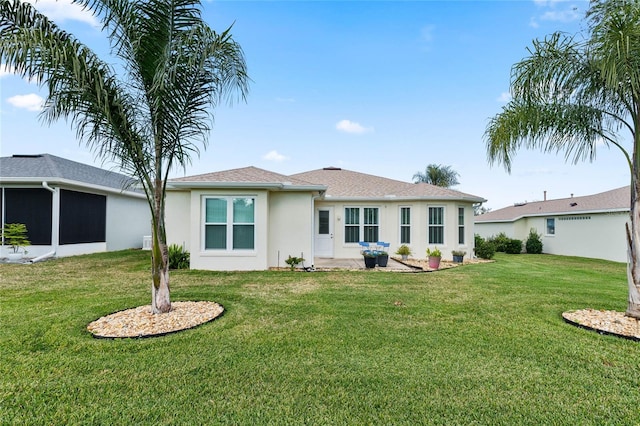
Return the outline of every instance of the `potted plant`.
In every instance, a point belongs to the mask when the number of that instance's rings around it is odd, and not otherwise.
[[[8,258],[13,261],[21,259],[27,252],[24,247],[29,246],[30,242],[27,238],[27,229],[25,224],[19,223],[11,223],[9,224],[5,224],[3,231],[4,246],[5,245],[9,246],[11,251],[8,254]],[[22,247],[22,253],[20,250]]]
[[[290,254],[285,261],[290,267],[290,271],[294,271],[296,266],[300,263],[302,263],[305,259],[301,257],[292,257]]]
[[[376,264],[377,258],[377,254],[372,251],[366,250],[364,251],[363,252],[364,261],[366,269],[367,268],[374,268]]]
[[[428,260],[429,268],[432,269],[439,269],[441,259],[442,255],[441,251],[437,248],[436,248],[432,250],[428,248],[426,251],[426,253]]]
[[[408,256],[412,254],[410,247],[404,244],[397,249],[396,254],[401,256],[402,261],[403,260],[407,260]]]
[[[377,252],[376,263],[381,267],[385,267],[387,266],[389,257],[388,252],[384,251],[379,251]]]
[[[463,259],[467,252],[458,250],[454,250],[452,251],[453,261],[456,263],[463,263]]]

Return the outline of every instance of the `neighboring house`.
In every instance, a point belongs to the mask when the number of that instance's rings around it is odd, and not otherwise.
[[[191,252],[191,267],[197,269],[232,270],[253,270],[285,265],[284,261],[289,255],[305,257],[305,266],[313,265],[313,257],[354,258],[360,256],[360,242],[390,242],[392,254],[400,244],[408,244],[416,257],[425,257],[426,247],[441,248],[444,256],[450,258],[452,250],[463,250],[470,254],[473,250],[473,204],[485,202],[483,198],[423,183],[415,184],[331,167],[287,176],[252,167],[243,168],[169,180],[167,188],[166,216],[168,242],[183,245]]]
[[[0,207],[2,223],[23,223],[27,226],[29,239],[32,245],[27,248],[30,258],[48,254],[66,256],[141,247],[144,236],[150,233],[150,214],[145,195],[133,188],[133,180],[123,175],[47,154],[35,155],[18,155],[0,158]],[[0,255],[5,256],[8,248],[3,246]]]
[[[625,224],[629,221],[630,203],[630,188],[628,186],[593,195],[516,204],[512,206],[489,212],[475,217],[475,232],[486,239],[503,231],[508,237],[526,241],[531,229],[535,229],[542,237],[543,253],[605,259],[621,262],[627,262],[627,248],[625,232]]]

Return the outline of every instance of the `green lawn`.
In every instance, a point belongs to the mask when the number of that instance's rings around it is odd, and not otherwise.
[[[496,263],[467,266],[435,273],[413,274],[366,272],[264,272],[234,273],[182,271],[172,273],[172,300],[214,300],[227,308],[223,317],[198,328],[154,339],[96,340],[85,329],[90,321],[115,311],[150,303],[149,252],[130,251],[62,259],[31,265],[0,265],[0,424],[409,424],[637,424],[640,418],[640,343],[598,334],[567,325],[561,318],[562,311],[589,307],[622,310],[626,308],[626,277],[624,264],[544,255],[498,255]]]

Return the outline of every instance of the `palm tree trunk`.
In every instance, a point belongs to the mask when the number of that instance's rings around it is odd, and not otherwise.
[[[162,186],[156,183],[154,194],[153,216],[152,259],[152,310],[154,314],[170,312],[171,308],[169,280],[169,273],[168,250],[166,239],[166,233],[164,227],[164,219],[162,213],[162,197],[161,190]]]
[[[628,262],[627,272],[628,278],[628,307],[626,313],[627,316],[640,319],[640,263],[638,259],[640,252],[640,188],[634,172],[634,178],[632,179],[631,194],[630,227],[627,223]]]

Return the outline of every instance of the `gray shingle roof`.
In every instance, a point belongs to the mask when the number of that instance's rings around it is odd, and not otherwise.
[[[197,175],[180,178],[170,179],[170,183],[220,183],[235,184],[257,184],[255,186],[269,184],[284,184],[291,186],[307,187],[317,185],[307,181],[288,176],[251,166],[251,167],[240,168]]]
[[[482,202],[487,200],[477,196],[450,189],[423,183],[418,184],[395,180],[333,167],[295,174],[292,177],[323,184],[327,186],[326,197],[349,199],[422,199],[445,200],[463,200],[473,202]]]
[[[48,154],[40,154],[38,155],[16,155],[9,157],[0,157],[0,181],[10,182],[25,181],[32,182],[42,180],[52,182],[58,182],[62,180],[71,181],[81,184],[87,184],[122,190],[129,189],[135,181],[128,176],[73,161]]]
[[[630,207],[630,186],[625,186],[620,188],[592,195],[518,204],[486,213],[475,217],[475,223],[504,222],[511,222],[528,216],[576,214],[615,211],[629,211]]]

